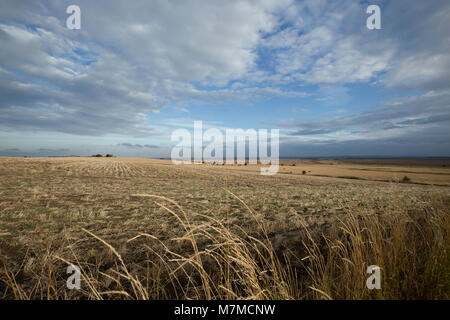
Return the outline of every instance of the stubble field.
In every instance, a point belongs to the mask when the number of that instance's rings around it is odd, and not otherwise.
[[[0,299],[338,299],[418,299],[449,298],[450,290],[449,228],[450,172],[446,164],[351,163],[333,160],[283,160],[280,173],[274,176],[260,176],[258,166],[173,165],[167,160],[108,158],[0,158]],[[377,264],[382,269],[382,289],[369,291],[366,286],[366,267]],[[68,290],[66,269],[69,264],[80,266],[82,277],[80,290]]]

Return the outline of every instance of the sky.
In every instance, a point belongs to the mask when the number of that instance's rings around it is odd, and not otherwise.
[[[195,120],[202,120],[204,128],[280,129],[280,157],[401,156],[450,156],[450,0],[421,1],[393,0],[315,0],[305,1],[283,0],[237,1],[209,0],[51,1],[0,0],[0,155],[19,156],[87,155],[105,153],[128,157],[168,157],[174,144],[170,138],[173,131],[180,128],[192,129]],[[381,29],[370,30],[366,26],[368,5],[378,5],[381,9]],[[68,5],[79,5],[81,12],[81,28],[73,30],[66,27]]]

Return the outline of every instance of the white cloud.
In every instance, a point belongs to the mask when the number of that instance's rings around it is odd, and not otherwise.
[[[17,129],[29,128],[60,131],[83,134],[125,133],[141,135],[153,131],[146,124],[145,113],[157,112],[163,106],[192,100],[209,103],[260,98],[268,95],[303,96],[304,93],[268,87],[252,87],[247,85],[235,90],[220,87],[212,90],[200,90],[192,83],[203,82],[212,85],[223,85],[252,71],[256,57],[255,52],[263,33],[271,31],[276,25],[275,11],[291,1],[257,1],[226,2],[222,1],[192,1],[188,2],[168,1],[136,1],[131,5],[122,1],[108,1],[108,11],[101,2],[81,1],[79,5],[82,9],[82,26],[80,31],[65,29],[65,4],[61,2],[41,3],[37,5],[21,3],[10,3],[0,15],[0,38],[2,42],[0,53],[2,76],[6,80],[1,84],[3,114],[0,119],[4,128]],[[9,17],[6,13],[16,13],[15,22],[8,22]],[[44,112],[51,112],[52,116],[44,116]]]

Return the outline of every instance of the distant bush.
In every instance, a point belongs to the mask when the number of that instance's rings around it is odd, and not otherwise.
[[[296,166],[296,164],[294,163],[290,166]]]
[[[305,169],[304,171],[303,169],[302,174],[305,175],[306,173]]]
[[[92,155],[92,157],[103,157],[102,154],[95,154],[97,155]]]
[[[410,182],[411,180],[409,177],[405,176],[404,176],[401,182],[406,183]]]
[[[111,154],[106,154],[106,157],[113,157],[113,155]]]

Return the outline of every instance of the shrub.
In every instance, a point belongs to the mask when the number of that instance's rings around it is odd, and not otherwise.
[[[407,183],[411,181],[411,179],[409,177],[405,176],[404,176],[401,182],[403,183]]]

